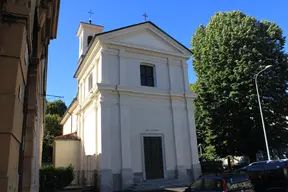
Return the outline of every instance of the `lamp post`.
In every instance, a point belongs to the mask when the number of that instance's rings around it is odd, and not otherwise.
[[[269,65],[267,66],[255,75],[255,82],[257,94],[258,101],[259,107],[262,123],[262,124],[264,135],[265,142],[266,148],[268,158],[269,162],[271,160],[270,155],[268,143],[267,138],[265,126],[264,119],[262,111],[261,103],[258,87],[257,83],[257,79],[260,73],[261,73],[271,67],[273,66],[271,65]]]
[[[202,156],[202,145],[200,144],[198,145],[200,152],[200,156]]]

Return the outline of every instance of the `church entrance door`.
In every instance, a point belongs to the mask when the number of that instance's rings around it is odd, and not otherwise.
[[[145,136],[143,137],[144,151],[144,155],[145,169],[146,179],[149,180],[160,179],[164,178],[163,158],[162,140],[162,136]]]

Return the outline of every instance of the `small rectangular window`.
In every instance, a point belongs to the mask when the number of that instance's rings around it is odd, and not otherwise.
[[[93,73],[91,73],[88,78],[88,91],[90,91],[92,89],[93,85]]]
[[[146,86],[153,87],[155,86],[154,79],[154,68],[153,66],[145,65],[140,65],[140,70],[141,84],[142,86]]]

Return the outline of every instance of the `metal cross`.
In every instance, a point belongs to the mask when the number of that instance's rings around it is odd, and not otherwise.
[[[89,21],[90,25],[92,21],[91,19],[91,15],[94,14],[91,9],[90,9],[88,13],[89,15]]]
[[[149,16],[146,14],[147,13],[143,14],[145,20],[146,22],[146,18]]]

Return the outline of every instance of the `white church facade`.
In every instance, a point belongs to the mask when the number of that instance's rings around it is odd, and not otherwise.
[[[65,164],[72,163],[76,170],[97,170],[101,192],[117,191],[129,188],[134,184],[152,180],[166,180],[173,179],[177,180],[190,181],[199,176],[201,171],[198,155],[197,139],[195,126],[193,101],[196,97],[189,89],[187,60],[191,57],[191,51],[182,45],[151,22],[145,22],[105,32],[101,26],[81,22],[77,32],[79,39],[79,58],[77,71],[74,76],[78,83],[78,93],[62,119],[63,131],[63,136],[57,137],[56,141],[66,138],[63,142],[68,142],[67,135],[73,135],[78,138],[76,146],[66,145],[67,150],[62,147],[55,156],[56,161]],[[66,154],[74,148],[73,158]],[[61,153],[67,157],[60,157]]]

